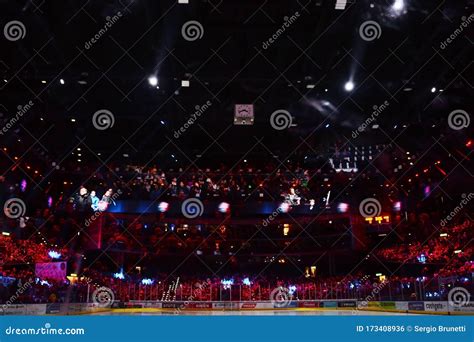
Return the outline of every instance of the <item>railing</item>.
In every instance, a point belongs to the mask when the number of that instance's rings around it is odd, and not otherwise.
[[[198,286],[194,284],[179,284],[174,291],[170,292],[168,284],[159,284],[147,285],[127,283],[120,283],[112,287],[116,299],[144,301],[160,301],[164,298],[179,301],[271,301],[278,290],[286,296],[290,297],[294,300],[330,300],[355,299],[373,301],[396,301],[419,300],[429,300],[433,301],[446,300],[450,289],[456,286],[464,287],[474,298],[474,287],[472,281],[460,284],[448,286],[437,281],[426,282],[428,281],[421,281],[395,282],[383,282],[375,283],[371,286],[343,286],[337,283],[310,283],[294,286],[290,285],[281,287],[270,285],[224,285],[203,283]]]
[[[464,293],[470,293],[470,298],[474,298],[474,284],[471,278],[460,278],[452,279],[434,278],[429,281],[425,279],[406,281],[379,282],[361,285],[348,283],[343,284],[339,282],[309,282],[297,285],[287,284],[279,286],[273,284],[231,285],[213,284],[205,282],[199,283],[188,283],[172,282],[166,283],[156,282],[150,285],[134,282],[118,280],[103,286],[88,284],[80,284],[49,288],[45,286],[33,285],[25,289],[21,296],[15,299],[14,303],[18,304],[33,303],[63,302],[90,303],[94,302],[94,293],[100,288],[108,290],[114,300],[123,302],[134,301],[194,301],[198,302],[211,301],[225,302],[242,301],[271,301],[282,295],[288,299],[299,301],[356,299],[363,301],[446,301],[450,290],[457,288],[463,289]],[[0,305],[6,303],[10,299],[3,296],[0,300]],[[52,299],[51,294],[54,294],[56,299]]]

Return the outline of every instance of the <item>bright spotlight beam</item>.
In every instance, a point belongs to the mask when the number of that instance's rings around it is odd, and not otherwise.
[[[155,76],[150,76],[148,79],[149,84],[152,86],[157,86],[158,84],[158,78]]]
[[[354,83],[351,81],[349,81],[345,83],[344,88],[347,91],[352,91],[354,88]]]
[[[396,11],[402,11],[404,8],[404,1],[402,0],[395,0],[394,4],[392,5],[392,9]]]

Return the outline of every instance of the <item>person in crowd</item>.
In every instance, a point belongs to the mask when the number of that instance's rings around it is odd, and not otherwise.
[[[112,196],[113,195],[113,191],[110,187],[105,193],[102,198],[101,201],[107,203],[107,205],[114,204],[114,205],[116,204]]]
[[[92,190],[90,194],[90,200],[92,209],[95,211],[99,210],[99,199],[97,195],[96,196],[96,191]]]
[[[285,198],[288,203],[292,205],[300,205],[301,197],[298,195],[293,187],[291,187],[289,192],[286,196],[286,198]]]
[[[81,212],[86,210],[90,208],[91,204],[90,199],[88,192],[88,191],[85,187],[81,186],[78,193],[75,197],[74,199],[74,203],[76,210],[81,211]]]

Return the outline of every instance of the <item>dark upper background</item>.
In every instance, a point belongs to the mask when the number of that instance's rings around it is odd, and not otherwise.
[[[472,130],[455,131],[447,129],[447,115],[454,109],[472,110],[472,52],[473,30],[471,26],[443,50],[440,45],[472,12],[474,1],[405,1],[405,10],[397,16],[391,9],[392,1],[360,1],[349,3],[344,11],[335,10],[335,0],[210,1],[190,0],[190,5],[179,5],[176,0],[67,1],[10,1],[0,0],[1,26],[12,20],[20,20],[26,27],[26,38],[15,42],[0,37],[0,109],[4,120],[14,116],[17,106],[33,101],[35,105],[8,133],[0,137],[2,146],[12,151],[7,158],[23,155],[57,161],[76,161],[75,149],[82,146],[82,161],[148,162],[169,163],[194,161],[197,155],[209,160],[237,160],[243,156],[263,160],[274,154],[282,158],[307,154],[321,154],[337,143],[344,144],[358,126],[371,115],[372,107],[388,101],[390,105],[378,118],[379,129],[369,130],[351,142],[350,146],[391,142],[403,148],[425,151],[441,133],[462,144]],[[233,126],[234,103],[255,103],[256,121],[254,126]],[[276,131],[269,125],[270,114],[279,108],[291,111],[296,126],[284,131]],[[98,109],[109,109],[115,115],[115,126],[105,131],[95,130],[91,118]],[[196,107],[210,100],[212,107],[177,140],[172,133],[185,123]],[[181,25],[190,20],[198,20],[205,30],[202,39],[192,42],[186,41],[181,34]],[[366,20],[378,21],[382,29],[381,38],[371,42],[362,41],[358,28]],[[301,16],[266,50],[262,46],[282,25],[285,17],[290,17],[298,11]],[[88,50],[85,45],[104,26],[107,16],[112,16],[119,11],[124,15]],[[149,86],[148,76],[157,74],[160,89]],[[343,84],[352,77],[355,84],[354,92],[346,92]],[[190,88],[181,88],[182,79],[190,79]]]

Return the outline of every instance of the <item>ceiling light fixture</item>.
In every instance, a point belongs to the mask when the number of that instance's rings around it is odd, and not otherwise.
[[[155,76],[150,76],[148,79],[149,84],[152,86],[157,86],[158,84],[158,78]]]
[[[345,83],[344,88],[347,91],[352,91],[354,88],[354,83],[351,81],[349,81]]]

